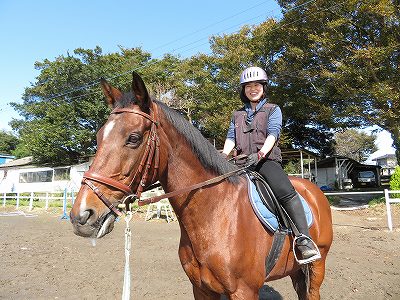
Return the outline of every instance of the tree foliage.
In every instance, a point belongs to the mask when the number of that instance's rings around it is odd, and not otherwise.
[[[400,150],[399,120],[400,112],[399,86],[400,86],[399,66],[400,26],[399,1],[382,0],[350,1],[338,2],[327,0],[309,1],[278,1],[283,8],[284,16],[280,24],[281,56],[276,64],[286,71],[277,75],[287,79],[289,88],[301,88],[310,99],[305,104],[326,110],[325,124],[333,128],[377,125],[391,133],[396,149]],[[301,9],[291,9],[300,5]],[[300,81],[300,85],[294,84]]]
[[[58,164],[58,165],[75,163],[82,157],[93,154],[96,149],[96,139],[95,134],[108,117],[109,109],[105,104],[102,92],[99,87],[99,81],[101,77],[107,78],[115,84],[125,90],[130,90],[131,70],[139,68],[145,65],[156,65],[155,61],[150,63],[150,55],[139,48],[127,49],[120,48],[121,53],[102,54],[102,48],[98,47],[92,50],[76,49],[74,55],[60,56],[53,61],[47,60],[35,64],[40,73],[35,84],[24,91],[23,104],[11,103],[24,119],[22,120],[14,120],[10,123],[14,130],[18,131],[22,141],[16,150],[21,151],[26,150],[34,156],[35,161],[42,163]],[[156,73],[163,80],[162,72],[153,71],[152,77]]]
[[[370,155],[378,149],[375,145],[376,136],[373,134],[370,135],[364,132],[360,132],[354,129],[349,129],[347,130],[335,133],[334,137],[335,141],[335,154],[345,156],[353,159],[359,162],[365,161],[368,157]]]
[[[306,148],[318,152],[324,156],[333,154],[334,141],[332,131],[376,125],[391,132],[400,162],[400,108],[399,43],[400,39],[399,0],[353,0],[340,2],[328,0],[279,0],[284,15],[280,20],[270,19],[255,26],[243,26],[238,32],[220,36],[214,36],[210,38],[211,55],[199,54],[187,59],[183,59],[167,54],[161,59],[152,59],[150,54],[139,48],[121,49],[116,53],[103,54],[100,46],[93,49],[76,49],[73,54],[61,55],[53,61],[47,59],[34,65],[40,72],[34,84],[26,89],[21,104],[12,104],[24,119],[13,121],[11,125],[19,134],[20,142],[16,149],[20,153],[31,153],[37,161],[58,164],[68,164],[95,152],[95,133],[104,122],[109,112],[98,84],[99,77],[104,77],[123,90],[130,90],[131,71],[136,70],[142,75],[151,93],[156,98],[181,111],[206,137],[214,139],[219,146],[223,143],[232,112],[242,105],[239,96],[239,75],[246,66],[256,65],[265,69],[269,77],[268,95],[270,102],[278,104],[282,108],[284,121],[281,141],[283,147]]]
[[[11,133],[4,130],[0,130],[0,153],[5,154],[13,154],[13,152],[16,148],[19,141],[19,140],[16,136]]]

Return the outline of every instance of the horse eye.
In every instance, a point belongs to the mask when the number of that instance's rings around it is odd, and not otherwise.
[[[141,144],[142,140],[142,135],[139,133],[131,133],[128,138],[126,145],[133,148],[136,148]]]

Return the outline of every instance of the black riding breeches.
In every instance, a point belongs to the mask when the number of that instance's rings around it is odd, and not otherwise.
[[[276,197],[279,202],[283,205],[294,198],[297,194],[287,175],[284,171],[280,163],[272,160],[267,159],[259,163],[255,169],[258,172],[262,175],[270,186]]]

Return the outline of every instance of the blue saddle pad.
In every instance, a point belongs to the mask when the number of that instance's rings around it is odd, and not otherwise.
[[[264,226],[274,233],[278,227],[278,222],[277,218],[263,203],[257,191],[254,183],[247,176],[249,196],[250,202],[252,206],[255,213]],[[302,196],[298,192],[299,198],[300,198],[306,215],[307,223],[310,228],[313,222],[313,216],[310,208],[308,204]]]

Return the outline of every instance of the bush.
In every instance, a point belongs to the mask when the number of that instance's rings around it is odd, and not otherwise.
[[[400,190],[400,166],[396,166],[394,174],[391,175],[390,182],[390,189],[393,190]]]
[[[400,190],[400,167],[398,166],[396,166],[395,171],[391,176],[390,181],[390,189],[393,190]],[[397,194],[392,194],[391,197],[396,198],[400,198],[400,194],[396,193]]]

